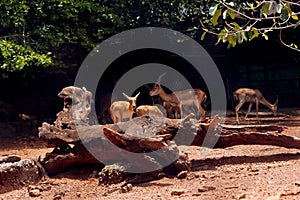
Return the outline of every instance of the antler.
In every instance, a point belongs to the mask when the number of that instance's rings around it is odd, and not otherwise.
[[[160,83],[162,78],[166,73],[165,71],[164,73],[159,76],[157,83],[158,85]]]

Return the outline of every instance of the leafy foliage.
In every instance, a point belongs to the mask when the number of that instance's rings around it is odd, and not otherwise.
[[[246,1],[238,0],[176,0],[172,1],[158,0],[88,0],[84,1],[68,0],[7,0],[0,2],[0,44],[1,70],[5,75],[17,71],[29,72],[31,68],[39,68],[52,65],[59,66],[78,66],[87,53],[105,38],[125,30],[138,27],[153,26],[165,27],[182,31],[198,32],[202,30],[202,41],[209,32],[217,36],[217,43],[227,43],[230,48],[242,43],[260,37],[269,40],[271,31],[279,31],[279,39],[285,46],[298,50],[297,39],[293,42],[284,35],[287,29],[293,30],[297,29],[300,23],[299,18],[300,4],[295,1],[279,0],[250,0]]]
[[[0,70],[2,71],[1,76],[3,78],[8,77],[10,73],[23,70],[26,72],[22,75],[30,75],[30,76],[34,75],[34,72],[38,71],[38,69],[51,65],[51,59],[49,56],[50,53],[46,54],[38,54],[28,47],[19,45],[16,44],[5,40],[1,40],[0,43]]]
[[[298,46],[294,43],[287,44],[284,40],[284,31],[290,29],[296,29],[300,23],[298,15],[300,14],[300,3],[283,0],[275,1],[271,0],[265,1],[237,1],[217,0],[211,4],[209,9],[210,19],[209,23],[203,23],[202,26],[205,32],[209,32],[218,36],[218,42],[228,43],[228,47],[233,47],[240,43],[253,40],[255,38],[261,37],[268,41],[270,32],[279,31],[279,40],[284,45],[295,50],[299,51]]]
[[[114,13],[112,9],[95,0],[84,1],[66,0],[20,0],[9,0],[0,2],[1,13],[0,14],[0,20],[1,56],[2,60],[1,65],[1,70],[9,72],[24,70],[24,74],[31,67],[39,67],[53,65],[69,65],[64,61],[73,59],[68,57],[69,55],[76,57],[76,52],[81,52],[88,51],[106,37],[117,32],[124,25],[118,16]]]

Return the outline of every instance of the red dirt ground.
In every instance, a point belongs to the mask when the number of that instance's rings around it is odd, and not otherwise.
[[[98,186],[98,179],[93,176],[91,171],[81,170],[76,170],[63,173],[51,178],[47,178],[36,185],[45,188],[38,197],[30,197],[28,191],[27,187],[5,193],[0,195],[0,199],[6,200],[21,199],[64,199],[68,200],[79,199],[187,199],[211,199],[226,200],[231,199],[280,200],[292,200],[300,199],[300,149],[289,149],[275,146],[255,145],[241,145],[222,149],[212,149],[208,155],[203,158],[198,154],[202,147],[191,146],[186,149],[190,159],[193,159],[202,163],[196,171],[189,172],[187,177],[182,179],[174,178],[164,178],[146,183],[134,184],[131,191],[124,193],[120,192],[121,184],[117,184],[105,186]],[[46,147],[46,143],[42,141],[36,136],[23,135],[16,138],[8,137],[1,140],[0,155],[9,154],[17,154],[24,158],[35,158],[53,150]],[[283,133],[288,135],[292,135],[300,138],[300,125],[290,124],[285,121],[281,121],[276,123],[287,127]],[[290,121],[297,122],[300,120],[296,117],[290,117]],[[175,192],[183,194],[179,195],[174,195]]]

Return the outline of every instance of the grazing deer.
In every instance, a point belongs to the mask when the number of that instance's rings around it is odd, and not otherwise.
[[[202,107],[201,105],[203,101],[205,101],[206,97],[206,93],[199,89],[189,89],[180,91],[176,91],[170,94],[167,94],[163,89],[160,84],[160,80],[163,75],[159,76],[159,81],[155,84],[153,88],[149,93],[150,96],[154,96],[159,95],[166,106],[167,105],[173,107],[175,110],[175,118],[177,118],[181,114],[180,111],[182,111],[182,107],[185,106],[196,106],[199,112],[200,118],[200,120],[204,120],[205,116],[205,111]]]
[[[154,106],[148,105],[142,105],[136,108],[136,112],[137,116],[141,116],[145,115],[154,116],[162,117],[164,116],[162,112],[158,107],[159,106],[153,105]]]
[[[245,116],[246,119],[248,115],[251,110],[253,103],[256,103],[256,116],[258,121],[258,111],[259,105],[260,103],[264,105],[270,109],[273,113],[274,117],[275,115],[276,117],[277,113],[278,97],[274,104],[269,103],[263,96],[261,92],[257,89],[243,88],[239,88],[241,89],[237,89],[233,94],[235,100],[239,101],[239,102],[235,109],[236,115],[236,119],[237,123],[239,123],[239,119],[238,112],[245,102],[246,103],[250,103],[247,112]]]
[[[117,118],[118,120],[118,122],[122,122],[124,120],[122,119],[129,118],[131,121],[133,113],[136,106],[136,102],[138,95],[139,97],[140,91],[136,96],[132,97],[130,97],[124,93],[122,94],[128,99],[128,103],[127,101],[117,101],[113,103],[112,104],[110,107],[110,111],[111,117],[114,123],[117,123]]]

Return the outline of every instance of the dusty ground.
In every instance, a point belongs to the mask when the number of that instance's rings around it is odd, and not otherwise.
[[[183,179],[173,178],[165,178],[145,183],[133,185],[132,190],[126,193],[120,193],[121,184],[106,186],[99,186],[97,178],[93,177],[92,171],[80,170],[71,171],[49,178],[36,184],[44,189],[38,197],[30,197],[26,187],[2,194],[0,194],[0,199],[65,199],[69,200],[78,199],[206,199],[227,199],[253,199],[257,200],[262,199],[274,200],[279,199],[300,199],[300,149],[288,149],[274,146],[254,145],[247,146],[236,146],[224,149],[212,149],[206,157],[202,158],[199,154],[202,147],[189,147],[185,150],[189,153],[189,158],[201,163],[197,170],[190,172],[187,177]],[[22,135],[17,138],[7,137],[2,138],[0,142],[0,155],[9,154],[17,154],[23,158],[36,158],[52,150],[45,147],[45,143],[39,140],[37,136],[31,134],[31,136],[26,135]],[[300,130],[299,118],[291,117],[288,119],[294,123],[283,120],[276,123],[287,127],[283,133],[296,136],[300,138]],[[180,195],[174,195],[174,193],[183,193]]]

